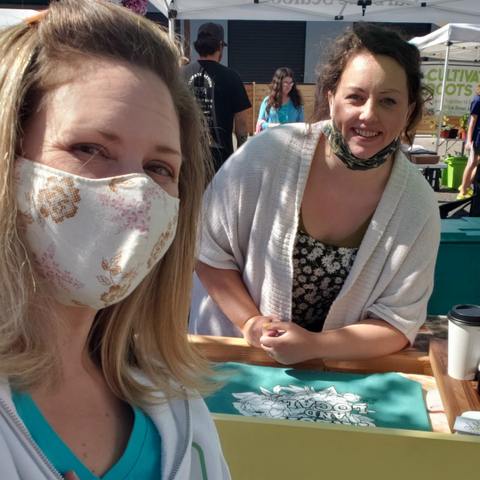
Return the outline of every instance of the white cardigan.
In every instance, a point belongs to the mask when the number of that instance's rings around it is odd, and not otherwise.
[[[282,321],[291,321],[293,268],[292,256],[298,225],[299,212],[312,158],[321,134],[321,123],[312,125],[311,132],[303,123],[279,126],[251,139],[235,153],[217,174],[204,197],[204,225],[199,260],[217,269],[231,269],[239,271],[252,298],[263,315],[277,315]],[[431,188],[413,164],[399,151],[396,155],[389,180],[362,242],[353,266],[325,321],[324,330],[338,329],[367,318],[383,319],[401,331],[412,343],[426,316],[427,303],[433,289],[433,278],[440,237],[440,220],[436,198]],[[240,332],[215,304],[196,276],[194,287],[190,320],[190,333],[210,335],[241,336]]]

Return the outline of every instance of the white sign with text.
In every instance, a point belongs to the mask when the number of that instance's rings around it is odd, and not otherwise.
[[[468,65],[454,65],[448,66],[445,93],[443,115],[459,116],[469,112],[471,102],[476,93],[477,86],[480,82],[480,65],[476,66]],[[440,101],[442,93],[442,86],[444,75],[444,64],[440,62],[429,62],[422,65],[422,70],[424,74],[424,81],[434,92],[433,99],[428,99],[425,105],[426,109],[425,116],[431,116],[438,115],[440,107]]]

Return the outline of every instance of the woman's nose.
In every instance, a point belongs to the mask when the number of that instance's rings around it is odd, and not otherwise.
[[[363,120],[368,120],[372,121],[377,119],[377,107],[374,101],[369,100],[367,101],[366,101],[362,107],[362,110],[360,118]]]
[[[115,176],[127,175],[134,173],[144,173],[143,162],[141,158],[136,156],[131,156],[131,157],[119,159],[116,163],[115,168]]]

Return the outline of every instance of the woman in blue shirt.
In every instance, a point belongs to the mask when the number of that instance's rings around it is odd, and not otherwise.
[[[303,100],[299,91],[297,90],[292,70],[283,66],[277,70],[274,75],[270,87],[270,95],[264,99],[260,108],[256,131],[257,133],[269,127],[287,123],[304,122]]]
[[[476,92],[477,93],[472,102],[470,108],[470,114],[467,135],[467,139],[465,144],[465,148],[469,153],[469,157],[470,159],[464,171],[462,181],[457,198],[459,200],[471,197],[473,195],[473,191],[470,187],[472,184],[476,175],[477,167],[480,161],[480,123],[477,118],[480,114],[480,84],[478,84]]]

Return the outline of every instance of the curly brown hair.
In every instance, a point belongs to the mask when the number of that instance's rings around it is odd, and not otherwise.
[[[316,122],[330,118],[330,108],[328,98],[328,92],[335,94],[343,72],[353,57],[367,51],[375,55],[383,55],[392,58],[404,69],[407,78],[408,98],[409,104],[415,104],[404,133],[409,142],[412,143],[410,136],[422,118],[422,107],[426,97],[432,93],[430,88],[422,83],[423,75],[420,68],[421,62],[420,54],[417,47],[407,42],[400,34],[393,30],[376,24],[360,23],[354,24],[353,28],[348,27],[342,35],[335,40],[331,47],[331,53],[328,62],[317,67],[318,80],[315,95],[315,106],[312,121]]]
[[[291,77],[294,83],[289,93],[290,98],[295,108],[299,108],[304,103],[301,95],[296,86],[294,75],[292,70],[286,67],[280,67],[275,73],[269,86],[270,92],[267,102],[266,111],[268,113],[272,107],[276,110],[282,106],[282,83],[285,78]]]

